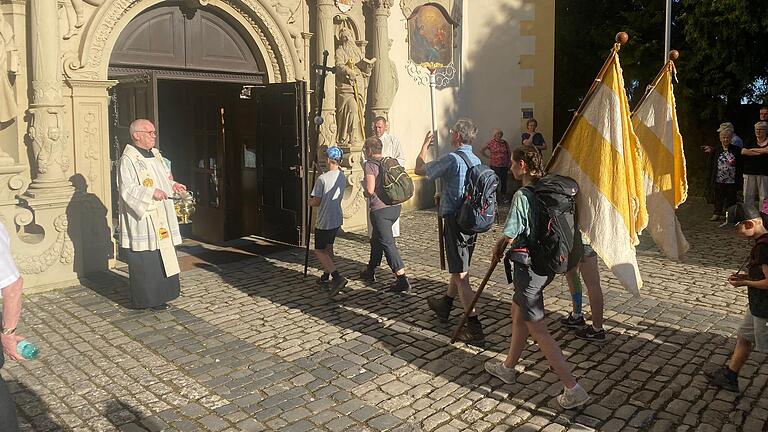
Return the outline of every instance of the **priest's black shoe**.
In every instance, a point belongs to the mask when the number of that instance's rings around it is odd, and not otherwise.
[[[164,303],[159,305],[148,308],[153,311],[163,311],[167,310],[171,308],[171,305],[167,304],[168,303]]]

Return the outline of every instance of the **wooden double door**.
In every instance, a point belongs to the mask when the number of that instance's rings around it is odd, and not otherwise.
[[[147,79],[139,80],[134,77],[116,77],[120,82],[113,91],[113,141],[128,143],[127,126],[133,118],[145,117],[154,121],[158,132],[157,146],[172,163],[172,172],[175,180],[187,185],[197,198],[196,211],[192,218],[192,236],[203,241],[217,243],[250,235],[256,235],[300,246],[304,237],[307,187],[305,183],[306,165],[305,87],[303,82],[270,84],[246,87],[237,83],[158,79],[150,74]]]

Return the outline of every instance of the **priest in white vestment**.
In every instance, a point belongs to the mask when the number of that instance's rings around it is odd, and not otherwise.
[[[383,146],[382,151],[382,157],[390,157],[396,159],[401,166],[404,166],[405,160],[404,154],[399,140],[388,132],[388,121],[382,116],[378,116],[374,118],[372,126],[374,135],[381,140]],[[400,219],[398,218],[392,226],[393,236],[396,238],[400,236]],[[372,229],[369,216],[367,221],[368,235],[369,239],[372,233]]]
[[[155,147],[157,136],[156,128],[149,120],[137,119],[130,124],[132,143],[126,146],[119,161],[118,188],[120,197],[119,206],[120,241],[121,252],[129,264],[131,298],[135,309],[147,308],[158,311],[170,308],[169,302],[180,295],[179,275],[180,271],[175,248],[182,240],[172,198],[173,192],[180,193],[186,190],[185,186],[172,180],[165,165],[161,154]]]

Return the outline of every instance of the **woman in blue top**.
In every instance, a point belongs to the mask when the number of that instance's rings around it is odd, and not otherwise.
[[[512,327],[510,348],[506,359],[502,362],[486,362],[485,367],[486,371],[507,383],[515,382],[515,366],[518,362],[526,345],[527,336],[532,336],[545,356],[549,364],[564,385],[564,392],[556,398],[558,403],[567,409],[582,405],[589,400],[589,395],[576,381],[558,345],[550,334],[544,319],[543,289],[553,280],[555,274],[539,275],[533,272],[530,266],[531,262],[528,252],[529,241],[536,233],[536,219],[528,198],[523,189],[544,175],[542,157],[538,150],[529,145],[513,150],[511,169],[516,179],[522,182],[523,187],[514,194],[503,234],[496,244],[492,258],[493,262],[499,262],[507,245],[512,247],[505,257],[505,266],[512,271],[507,273],[514,290],[513,302],[511,309]]]

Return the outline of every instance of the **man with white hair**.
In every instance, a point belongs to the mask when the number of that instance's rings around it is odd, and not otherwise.
[[[171,195],[186,191],[186,186],[171,179],[161,154],[155,147],[157,135],[155,127],[148,119],[137,119],[132,122],[129,129],[132,143],[126,146],[119,161],[118,183],[119,201],[120,246],[129,266],[131,298],[135,309],[169,310],[168,302],[178,297],[180,293],[179,276],[180,271],[175,248],[182,241]]]

